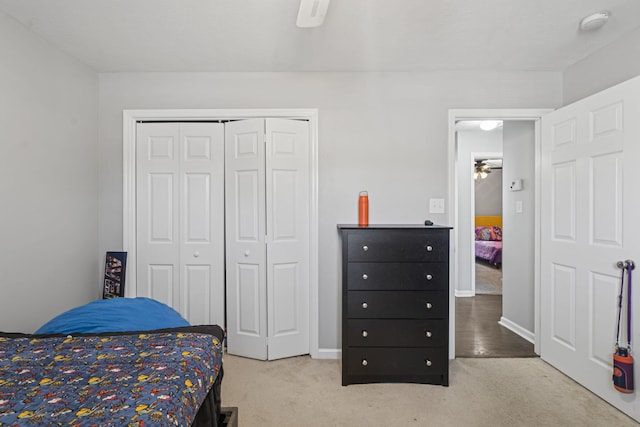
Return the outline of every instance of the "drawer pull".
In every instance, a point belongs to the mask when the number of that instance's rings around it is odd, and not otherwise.
[[[366,337],[365,338],[368,336],[368,332],[366,330],[362,330],[362,337]]]
[[[366,252],[369,250],[368,245],[367,247],[366,245],[362,247],[362,249],[365,253]]]
[[[362,366],[367,366],[368,364],[367,360],[365,359],[363,359],[362,362]]]
[[[432,363],[429,359],[425,359],[425,362],[426,366],[430,367],[431,365],[432,367]]]
[[[425,278],[426,278],[427,281],[431,281],[433,278],[434,277],[430,274],[426,274]]]
[[[426,308],[429,309],[430,309],[434,306],[429,302],[426,303]]]
[[[362,303],[362,308],[365,309],[369,308],[368,307],[368,304],[365,302]]]
[[[432,332],[430,331],[425,331],[425,335],[427,338],[431,338],[432,336]]]
[[[426,245],[425,248],[427,252],[431,252],[433,251],[433,247],[430,245]]]
[[[367,274],[363,274],[362,277],[363,280],[367,280],[368,279],[368,275]]]

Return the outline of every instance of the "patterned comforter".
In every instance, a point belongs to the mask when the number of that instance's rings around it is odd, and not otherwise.
[[[501,264],[502,260],[502,241],[475,241],[475,256],[484,260],[492,264],[497,265]]]
[[[137,333],[133,335],[79,336],[40,338],[34,336],[14,338],[0,337],[0,426],[188,426],[192,424],[198,410],[221,370],[222,358],[222,346],[219,337],[203,333],[174,332],[170,333]]]

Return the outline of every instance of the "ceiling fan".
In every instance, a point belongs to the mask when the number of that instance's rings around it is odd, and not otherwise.
[[[483,179],[487,177],[490,172],[491,174],[491,167],[487,164],[485,160],[476,160],[475,162],[474,175],[474,179],[479,179],[477,178]]]
[[[502,169],[502,159],[476,159],[474,167],[474,179],[485,179],[492,170],[493,169]]]

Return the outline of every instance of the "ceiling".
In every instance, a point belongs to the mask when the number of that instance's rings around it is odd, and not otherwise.
[[[640,27],[640,1],[628,0],[332,0],[324,24],[319,28],[302,29],[295,26],[299,0],[0,0],[0,9],[40,36],[100,72],[131,71],[422,71],[443,70],[504,71],[560,71],[629,32]],[[608,9],[612,16],[605,28],[587,33],[578,31],[579,20],[586,14]]]

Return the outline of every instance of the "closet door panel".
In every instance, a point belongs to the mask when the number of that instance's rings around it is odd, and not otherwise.
[[[181,265],[180,312],[192,324],[215,324],[224,325],[224,288],[225,284],[224,259],[224,125],[219,123],[180,123],[181,209]]]
[[[171,306],[173,302],[174,286],[174,277],[176,276],[173,265],[157,265],[149,264],[147,267],[147,271],[145,276],[148,280],[144,283],[138,283],[138,292],[142,291],[144,292],[141,296],[146,296],[168,305]]]
[[[224,125],[217,123],[140,123],[137,127],[136,167],[137,171],[137,276],[136,281],[137,295],[153,298],[174,308],[192,324],[224,324]]]
[[[203,265],[185,265],[183,273],[184,280],[182,286],[182,299],[184,314],[190,324],[194,325],[209,324],[212,310],[210,304],[212,290],[211,283],[211,270],[209,266]]]
[[[226,214],[227,306],[228,310],[227,323],[228,336],[227,343],[229,353],[263,360],[267,359],[267,317],[266,298],[265,193],[264,132],[264,119],[254,119],[226,123],[225,135],[225,176],[226,198],[225,210]]]
[[[137,296],[153,298],[177,309],[179,275],[180,252],[179,231],[179,202],[178,198],[180,173],[179,156],[179,128],[178,124],[162,123],[140,123],[138,127],[137,144],[136,148],[137,160],[136,180],[137,184],[137,265],[136,292]]]
[[[207,173],[188,173],[184,175],[184,225],[184,241],[187,243],[211,243],[211,232],[210,228],[211,220],[211,176]]]
[[[290,264],[279,264],[273,265],[272,273],[274,290],[272,304],[269,305],[273,307],[273,315],[269,317],[273,318],[273,325],[272,329],[274,338],[290,334],[295,334],[299,332],[299,317],[297,304],[298,304],[299,283],[297,263]]]
[[[296,189],[297,170],[271,170],[272,186],[271,196],[273,197],[272,206],[272,218],[270,222],[272,226],[271,235],[273,241],[285,241],[295,239],[297,231],[296,226],[296,200],[297,196]]]
[[[259,204],[261,197],[261,190],[259,186],[262,181],[259,176],[259,171],[255,169],[253,170],[244,170],[235,172],[235,192],[233,196],[237,204],[235,211],[237,212],[235,233],[237,241],[250,242],[258,243],[261,239],[260,232],[262,228],[260,222],[261,222]]]
[[[260,299],[260,266],[248,264],[237,264],[237,281],[234,285],[236,291],[239,296],[234,312],[238,326],[237,331],[238,334],[252,337],[260,338],[260,332],[261,328],[260,319],[261,314]]]
[[[174,197],[173,193],[174,179],[174,175],[170,173],[148,173],[149,204],[146,208],[147,216],[146,220],[148,227],[148,243],[174,243]]]
[[[294,120],[274,119],[266,119],[266,161],[267,251],[267,288],[268,292],[267,305],[269,332],[269,343],[268,356],[270,360],[309,353],[309,219],[310,209],[308,200],[309,182],[309,131],[307,122]]]

